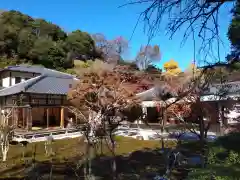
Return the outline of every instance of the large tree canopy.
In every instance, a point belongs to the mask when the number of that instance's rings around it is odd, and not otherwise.
[[[229,61],[234,60],[232,59],[239,60],[240,52],[240,19],[240,0],[238,0],[235,7],[233,11],[233,18],[231,23],[229,27],[228,34],[229,39],[231,42],[232,48],[232,52],[230,56],[228,58]]]
[[[83,59],[87,58],[88,59],[92,57],[95,51],[95,44],[93,40],[89,34],[85,32],[83,32],[79,30],[78,30],[69,34],[66,40],[66,44],[68,48],[68,50],[73,52],[76,57],[74,58],[79,59],[77,58]]]
[[[30,62],[36,64],[41,64],[49,68],[63,69],[72,67],[73,64],[72,60],[85,57],[90,59],[96,57],[95,45],[94,41],[88,33],[77,30],[67,35],[67,34],[63,29],[58,26],[43,19],[35,19],[18,11],[12,11],[6,11],[1,13],[0,18],[0,60],[5,61],[9,59],[13,59],[17,61],[23,62]]]

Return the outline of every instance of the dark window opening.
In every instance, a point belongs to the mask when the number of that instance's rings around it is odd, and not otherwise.
[[[21,77],[15,77],[15,84],[17,84],[21,82]]]

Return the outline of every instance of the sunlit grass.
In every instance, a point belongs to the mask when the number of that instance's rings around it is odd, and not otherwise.
[[[27,145],[25,148],[20,145],[12,145],[9,150],[8,155],[7,162],[3,163],[2,161],[0,164],[0,175],[6,175],[5,171],[9,174],[15,173],[10,169],[13,167],[22,167],[19,169],[24,169],[24,162],[33,162],[33,158],[37,162],[48,162],[52,160],[59,163],[60,162],[62,163],[71,161],[71,162],[82,156],[86,150],[86,145],[82,138],[77,138],[73,139],[58,140],[53,142],[52,146],[54,155],[50,157],[45,155],[44,142],[32,143]],[[144,149],[153,149],[160,148],[161,144],[159,141],[143,141],[130,138],[120,137],[115,138],[117,142],[116,148],[116,152],[115,150],[116,155],[120,155],[132,153],[132,152]],[[104,142],[102,148],[99,144],[96,154],[108,156],[112,156],[110,149]],[[172,142],[167,144],[169,145],[167,146],[172,147],[176,145]],[[23,158],[23,150],[25,154],[25,158]]]

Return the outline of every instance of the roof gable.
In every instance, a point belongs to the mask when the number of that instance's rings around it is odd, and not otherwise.
[[[172,97],[177,96],[176,92],[172,91],[167,85],[163,85],[161,86],[155,86],[148,90],[137,94],[135,95],[138,97],[143,101],[147,101],[162,100],[166,100],[164,99]]]
[[[0,96],[6,96],[19,93],[22,92],[24,92],[28,86],[33,85],[31,84],[38,82],[36,81],[43,77],[39,76],[36,76],[38,77],[32,78],[30,79],[14,85],[9,87],[4,88],[0,90]]]
[[[0,90],[0,96],[6,96],[15,94],[23,92],[30,93],[34,93],[53,94],[57,94],[66,95],[74,82],[78,80],[77,78],[72,75],[54,70],[48,69],[43,67],[33,66],[19,65],[21,66],[10,66],[6,68],[3,69],[6,70],[14,71],[27,72],[32,72],[40,74],[39,76],[30,79],[19,83],[14,85]]]
[[[24,72],[35,73],[43,75],[57,77],[70,78],[74,78],[76,77],[70,74],[65,73],[51,69],[46,68],[44,67],[33,65],[17,65],[15,66],[11,66],[5,67],[5,68],[1,70],[4,71],[15,71]]]

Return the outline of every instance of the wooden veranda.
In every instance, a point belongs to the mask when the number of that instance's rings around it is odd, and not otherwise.
[[[38,94],[33,94],[27,93],[29,94],[24,94],[20,94],[4,97],[2,97],[1,102],[1,110],[2,108],[1,116],[8,115],[8,124],[13,125],[18,129],[26,130],[28,131],[42,129],[64,128],[66,125],[66,119],[71,115],[67,107],[68,103],[65,95]]]

